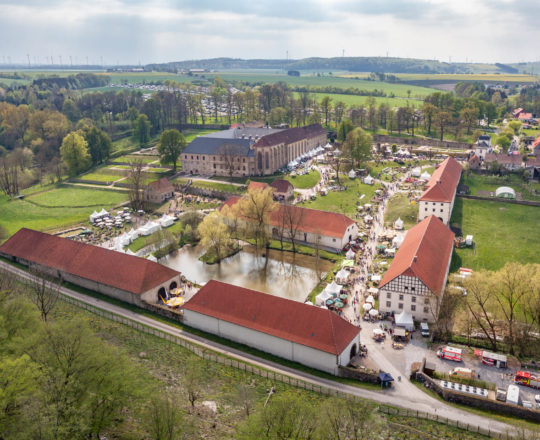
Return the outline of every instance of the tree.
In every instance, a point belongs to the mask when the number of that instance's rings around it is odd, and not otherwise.
[[[273,188],[270,187],[265,189],[249,189],[246,195],[239,200],[240,206],[239,210],[243,218],[245,218],[248,224],[253,230],[253,236],[255,239],[257,249],[258,248],[266,245],[269,237],[266,228],[270,214],[277,209],[278,204],[273,199]]]
[[[354,125],[352,123],[349,119],[343,119],[343,121],[339,124],[337,134],[337,140],[342,143],[344,142],[349,132],[350,132],[354,129]]]
[[[77,132],[72,132],[65,136],[60,147],[60,152],[62,160],[65,164],[69,175],[74,176],[79,174],[89,168],[91,163],[91,158],[88,149],[88,144],[82,135]]]
[[[320,105],[323,112],[325,116],[325,126],[328,126],[328,117],[330,110],[331,112],[332,105],[331,103],[332,99],[330,96],[326,95],[322,98]]]
[[[463,122],[463,123],[467,128],[467,134],[470,134],[472,126],[476,123],[478,114],[478,109],[474,107],[467,107],[463,109],[462,109],[460,113],[460,116]]]
[[[367,401],[358,402],[345,400],[337,397],[333,397],[326,400],[321,408],[324,415],[321,428],[322,433],[321,437],[330,440],[356,440],[376,438],[380,428],[375,421],[373,416],[374,406]]]
[[[138,141],[141,146],[145,146],[149,142],[150,138],[150,122],[146,114],[140,114],[134,122],[133,125],[133,134],[134,138]]]
[[[183,376],[182,377],[182,385],[187,398],[192,408],[195,408],[195,403],[202,395],[204,376],[202,363],[198,359],[191,357],[186,363]]]
[[[178,409],[179,403],[174,395],[162,394],[155,394],[151,400],[147,412],[148,428],[153,439],[158,440],[173,440],[178,439],[181,433],[183,423],[181,415]]]
[[[508,127],[512,130],[514,135],[518,136],[520,132],[522,127],[522,123],[519,121],[509,121],[508,123]]]
[[[226,168],[228,172],[231,183],[232,181],[235,170],[239,170],[239,174],[242,166],[241,164],[240,166],[241,158],[245,157],[245,153],[244,149],[240,146],[235,144],[229,143],[224,143],[218,148],[218,153],[222,158],[225,163]]]
[[[335,172],[336,174],[336,180],[338,184],[341,184],[340,177],[340,171],[341,171],[344,160],[342,152],[341,151],[338,155],[334,153],[330,160],[330,165]],[[340,145],[341,144],[335,143],[334,145],[337,149]]]
[[[29,291],[31,300],[37,308],[43,321],[47,321],[48,316],[55,307],[60,295],[61,280],[54,279],[38,272],[32,272],[32,277],[26,282],[27,290]]]
[[[253,407],[256,400],[256,395],[255,390],[253,387],[243,383],[240,383],[236,388],[235,392],[233,396],[233,400],[237,405],[241,406],[245,413],[246,417],[249,417],[253,410]]]
[[[353,168],[357,165],[359,166],[371,158],[371,151],[373,140],[372,136],[359,127],[358,127],[347,134],[347,137],[343,145],[344,152],[352,161]]]
[[[440,133],[440,140],[443,141],[444,137],[444,131],[445,129],[449,124],[451,120],[451,116],[448,112],[444,111],[438,111],[435,115],[434,121],[438,128]]]
[[[218,212],[214,212],[204,217],[204,218],[198,227],[198,232],[201,239],[201,244],[204,249],[213,251],[217,261],[219,264],[232,243],[231,234],[222,216]]]
[[[110,137],[106,133],[94,126],[92,126],[85,134],[85,138],[88,144],[88,148],[93,164],[100,164],[108,159],[112,148],[112,143]]]
[[[303,224],[304,220],[304,216],[305,210],[297,207],[286,202],[282,204],[279,209],[280,222],[284,228],[284,232],[292,244],[293,252],[296,252],[295,243],[300,230]]]
[[[16,162],[9,157],[0,157],[0,188],[6,195],[11,197],[17,195],[19,191],[19,168]]]
[[[178,158],[186,145],[186,141],[183,135],[177,129],[171,129],[163,132],[160,138],[160,141],[157,148],[160,156],[161,163],[173,163],[173,172],[176,172]]]
[[[130,162],[130,169],[128,173],[127,181],[129,185],[129,198],[132,209],[136,211],[144,209],[143,191],[144,187],[144,175],[143,170],[145,166],[144,162],[140,159],[137,159]]]
[[[436,114],[437,110],[437,109],[433,104],[429,103],[424,103],[423,107],[422,108],[422,112],[424,116],[424,120],[427,127],[428,134],[431,134],[431,128],[434,116]]]
[[[455,289],[446,288],[441,300],[437,295],[430,303],[430,311],[435,321],[435,325],[433,331],[437,340],[448,340],[452,333],[455,317],[455,313],[462,299],[462,295],[459,290]]]
[[[490,102],[486,104],[484,108],[485,112],[485,116],[487,120],[488,126],[489,127],[491,123],[497,116],[497,110],[496,106],[492,103],[491,104]]]

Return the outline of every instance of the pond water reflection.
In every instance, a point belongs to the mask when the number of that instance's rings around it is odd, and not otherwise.
[[[241,252],[224,260],[219,264],[209,265],[200,261],[199,257],[205,252],[200,246],[186,246],[176,253],[160,259],[160,263],[179,271],[188,279],[197,283],[206,282],[213,279],[255,290],[261,291],[285,298],[303,302],[311,291],[318,283],[319,278],[317,270],[321,276],[332,268],[332,263],[328,261],[319,259],[319,262],[313,257],[278,251],[270,250],[267,257],[257,254],[253,246],[245,246]]]

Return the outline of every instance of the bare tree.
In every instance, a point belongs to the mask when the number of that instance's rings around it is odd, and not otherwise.
[[[430,311],[435,321],[434,333],[436,334],[437,339],[446,340],[450,337],[454,323],[455,313],[462,299],[462,293],[453,289],[446,288],[442,295],[442,297],[435,295],[430,302]]]
[[[241,163],[241,158],[244,157],[244,153],[243,149],[239,145],[231,144],[223,144],[219,149],[219,153],[223,159],[230,179],[232,183],[232,181],[235,170],[240,171],[242,166]]]
[[[233,399],[243,410],[246,416],[249,417],[252,412],[256,399],[256,395],[255,390],[253,387],[246,384],[239,384],[233,397]]]
[[[14,196],[18,194],[19,190],[19,183],[18,172],[19,168],[17,162],[9,157],[0,157],[0,189],[8,196]]]
[[[288,237],[292,244],[293,252],[296,252],[295,246],[295,242],[299,233],[299,231],[303,224],[305,210],[297,207],[286,202],[280,206],[280,213],[284,220],[284,224],[286,231]]]
[[[186,362],[184,374],[182,378],[182,384],[188,400],[192,408],[195,408],[195,402],[202,396],[203,380],[204,379],[202,363],[197,359],[191,359]]]
[[[144,205],[143,195],[144,185],[144,172],[143,174],[144,163],[141,159],[137,159],[130,162],[130,168],[128,176],[127,181],[130,187],[129,190],[129,198],[132,209],[137,210],[143,209]]]
[[[173,395],[160,395],[154,397],[150,402],[148,409],[148,427],[153,439],[158,440],[174,440],[178,438],[182,427],[182,418],[178,409],[178,403]]]
[[[40,312],[41,319],[46,322],[49,314],[54,308],[60,296],[61,279],[54,279],[40,272],[33,270],[31,272],[31,277],[27,280],[26,284],[31,300]]]

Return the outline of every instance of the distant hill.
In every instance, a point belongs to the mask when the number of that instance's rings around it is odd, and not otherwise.
[[[218,70],[241,69],[274,69],[303,71],[307,70],[314,71],[382,72],[387,73],[448,74],[457,73],[465,74],[472,73],[519,73],[530,68],[531,63],[513,64],[500,64],[448,63],[435,60],[427,60],[407,58],[372,57],[337,57],[335,58],[308,58],[296,60],[272,59],[250,59],[216,58],[212,59],[183,61],[147,65],[145,70],[166,71],[185,69],[199,69]]]

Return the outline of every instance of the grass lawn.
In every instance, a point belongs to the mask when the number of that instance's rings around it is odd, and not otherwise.
[[[102,172],[96,171],[96,172],[84,174],[76,177],[76,179],[81,180],[85,180],[92,181],[101,182],[105,184],[114,182],[125,177],[119,174],[109,174]]]
[[[136,252],[141,249],[150,244],[154,243],[156,236],[162,232],[160,231],[154,233],[147,236],[143,236],[139,237],[131,243],[128,247],[131,251]],[[169,227],[162,230],[163,231],[169,232],[173,234],[178,234],[182,232],[184,228],[184,224],[180,221],[176,221]]]
[[[369,203],[374,194],[375,190],[379,188],[379,185],[368,185],[364,184],[358,179],[351,180],[343,175],[340,179],[343,186],[347,188],[345,191],[331,191],[325,196],[318,195],[316,200],[302,203],[302,206],[309,208],[340,213],[352,217],[357,213],[356,204],[362,194],[366,194],[361,203]]]
[[[470,173],[468,175],[464,174],[462,178],[462,183],[469,186],[470,195],[477,195],[478,191],[488,191],[495,192],[498,187],[503,186],[508,186],[514,189],[517,193],[521,193],[523,199],[525,200],[540,201],[540,183],[525,183],[517,174],[509,174],[501,177],[497,176],[489,176]],[[531,190],[535,191],[534,195]]]
[[[470,248],[455,249],[451,270],[456,271],[460,267],[466,267],[476,270],[483,269],[498,270],[507,262],[515,261],[523,263],[540,263],[540,235],[537,230],[540,218],[540,207],[520,205],[491,201],[484,201],[456,198],[451,219],[451,224],[461,228],[463,235],[473,235],[475,245],[474,249]]]
[[[240,194],[245,191],[245,187],[218,182],[201,181],[193,180],[192,186],[194,187],[207,189]],[[171,181],[181,185],[188,183],[188,178],[176,178]]]
[[[365,105],[370,97],[368,96],[351,95],[345,94],[323,93],[310,93],[310,97],[320,103],[325,96],[331,97],[333,103],[341,101],[348,107],[352,107],[356,106]],[[423,101],[418,99],[408,99],[404,97],[388,97],[374,97],[375,101],[377,105],[384,103],[392,107],[407,106],[416,107],[420,107],[423,105]],[[298,98],[300,94],[295,92],[294,94],[295,98]]]
[[[137,155],[125,155],[110,160],[110,162],[115,163],[129,162],[135,160],[141,160],[144,164],[155,163],[153,162],[159,163],[159,156]]]
[[[411,204],[409,199],[406,194],[398,193],[389,200],[385,213],[384,221],[386,227],[391,227],[399,217],[404,223],[404,229],[409,229],[417,223],[418,208],[418,204]]]
[[[27,196],[27,200],[38,205],[49,207],[96,207],[117,205],[128,200],[128,192],[123,192],[111,190],[106,190],[78,187],[67,185],[62,185],[56,188],[29,196]]]
[[[296,188],[301,189],[306,189],[311,188],[318,184],[320,178],[320,174],[317,170],[313,170],[306,174],[300,176],[296,175],[294,176],[288,175],[284,178],[287,180]]]

